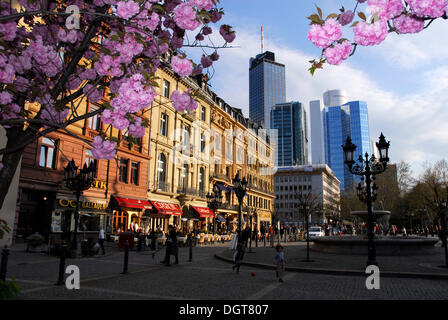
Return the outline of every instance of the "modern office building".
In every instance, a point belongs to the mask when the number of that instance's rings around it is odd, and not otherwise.
[[[310,120],[311,142],[311,158],[313,164],[325,163],[325,147],[324,143],[323,122],[323,114],[324,106],[321,100],[315,100],[310,102]]]
[[[275,150],[276,166],[280,167],[298,165],[303,165],[308,163],[308,136],[306,112],[304,106],[299,102],[291,102],[287,103],[277,104],[271,109],[271,129],[276,129],[277,144]]]
[[[348,102],[347,95],[345,91],[337,89],[333,90],[327,90],[323,95],[324,105],[325,107],[340,106]]]
[[[250,59],[249,78],[249,116],[255,122],[264,126],[264,128],[269,129],[270,123],[271,108],[276,104],[286,102],[285,65],[279,63],[275,61],[275,56],[273,52],[267,51],[254,57]]]
[[[349,172],[348,168],[344,163],[344,156],[342,146],[345,143],[347,136],[351,136],[352,141],[357,147],[355,154],[355,159],[367,152],[370,153],[370,142],[368,112],[366,102],[360,101],[352,101],[340,106],[336,106],[326,107],[323,112],[325,155],[325,163],[329,165],[341,182],[341,189],[348,188],[353,180],[359,181],[359,177],[354,176]]]
[[[309,165],[279,168],[276,172],[274,179],[274,186],[277,199],[275,205],[275,212],[278,219],[283,223],[291,223],[303,225],[304,217],[302,210],[299,205],[300,202],[296,195],[301,194],[305,196],[309,193],[314,196],[307,201],[316,203],[307,203],[313,207],[319,205],[321,209],[311,213],[311,224],[323,224],[328,222],[328,216],[340,216],[340,182],[335,175],[329,166],[324,164]]]

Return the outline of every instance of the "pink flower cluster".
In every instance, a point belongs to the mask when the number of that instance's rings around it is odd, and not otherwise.
[[[127,1],[128,2],[122,1],[118,2],[116,12],[118,16],[124,19],[128,19],[132,17],[138,13],[140,9],[138,4],[135,2],[131,0]]]
[[[328,63],[332,64],[333,65],[338,65],[350,55],[352,48],[352,44],[348,41],[344,41],[341,43],[339,43],[333,46],[334,47],[329,47],[324,50],[324,55]]]
[[[41,36],[37,36],[36,39],[31,41],[29,46],[26,49],[23,56],[28,57],[32,57],[34,61],[34,67],[39,71],[43,72],[47,77],[52,77],[59,73],[62,69],[62,64],[54,47],[49,45],[44,45],[43,41]]]
[[[344,26],[352,22],[352,21],[354,17],[354,12],[350,10],[347,11],[341,14],[338,20],[341,25]]]
[[[191,75],[192,71],[192,62],[187,59],[182,59],[177,56],[173,56],[171,60],[171,64],[174,71],[182,77],[185,77]]]
[[[412,13],[420,17],[429,17],[434,18],[441,17],[445,11],[448,11],[448,0],[406,0],[406,1],[411,9]]]
[[[196,13],[193,8],[193,4],[189,2],[186,2],[179,5],[173,10],[174,14],[174,20],[179,27],[183,29],[190,30],[195,30],[201,23],[197,20],[196,15]]]
[[[380,18],[389,19],[390,19],[399,15],[403,12],[404,8],[402,1],[403,0],[368,0],[368,11],[372,13],[378,13]]]
[[[104,94],[102,91],[95,87],[91,84],[88,84],[84,87],[83,92],[88,98],[91,102],[97,102],[101,100],[103,98]]]
[[[331,45],[335,41],[339,40],[342,36],[342,26],[335,18],[331,18],[326,20],[323,26],[314,23],[308,33],[308,39],[314,43],[317,47],[321,48],[325,48]]]
[[[202,9],[209,10],[213,8],[213,2],[210,0],[190,0],[190,3],[195,6],[200,10]]]
[[[190,96],[189,92],[185,92],[182,94],[176,90],[175,92],[174,90],[171,96],[171,100],[173,101],[173,107],[178,111],[193,110],[197,109],[198,105],[198,103]]]
[[[363,21],[359,22],[354,28],[354,42],[360,45],[367,46],[380,44],[383,40],[384,41],[388,34],[388,30],[387,25],[385,20],[382,19],[372,24],[369,24]]]
[[[142,120],[140,117],[134,117],[135,122],[130,124],[129,127],[129,134],[137,138],[140,138],[144,136],[145,134],[145,127],[141,126]]]
[[[78,39],[77,31],[75,30],[71,30],[67,33],[65,29],[60,29],[58,33],[58,38],[63,42],[75,43]]]
[[[135,74],[130,78],[121,83],[118,91],[118,95],[114,98],[111,101],[112,110],[107,109],[103,112],[101,117],[103,122],[107,124],[112,123],[113,126],[119,130],[123,130],[129,127],[131,122],[128,118],[128,114],[133,114],[142,110],[149,106],[153,101],[157,94],[152,87],[148,87],[143,84],[144,80],[143,76],[140,74]]]
[[[220,34],[224,39],[227,43],[229,43],[233,42],[236,36],[235,31],[233,31],[231,26],[227,25],[221,25],[220,30]]]
[[[12,22],[6,22],[0,23],[0,33],[2,36],[0,37],[4,40],[8,41],[12,41],[16,38],[17,26],[15,22],[14,21]]]
[[[114,157],[116,152],[115,147],[116,149],[116,142],[110,141],[104,141],[102,137],[100,136],[96,136],[93,140],[92,146],[93,145],[92,153],[95,159],[101,159],[112,160]]]
[[[402,34],[409,33],[417,33],[423,30],[424,26],[424,20],[420,18],[413,16],[409,16],[405,14],[403,14],[393,19],[393,24],[397,31]]]

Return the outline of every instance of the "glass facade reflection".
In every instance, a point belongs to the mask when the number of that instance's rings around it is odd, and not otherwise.
[[[344,156],[342,146],[345,143],[347,136],[351,136],[352,141],[357,147],[355,154],[355,159],[366,153],[370,153],[370,140],[368,116],[368,111],[366,102],[360,101],[352,101],[340,106],[328,107],[324,109],[324,126],[325,154],[326,162],[334,172],[337,177],[341,182],[341,190],[349,186],[352,182],[357,183],[360,181],[360,177],[355,176],[350,173],[347,166],[344,163]]]
[[[259,124],[262,124],[265,128],[269,128],[271,121],[270,122],[271,109],[276,104],[286,102],[285,71],[285,65],[275,62],[275,57],[274,53],[268,51],[255,57],[250,59],[249,80],[249,108],[250,118]]]

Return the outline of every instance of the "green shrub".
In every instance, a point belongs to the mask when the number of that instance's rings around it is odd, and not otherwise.
[[[20,289],[17,284],[14,278],[14,276],[11,282],[7,282],[0,280],[0,300],[8,300],[12,298],[20,293]]]

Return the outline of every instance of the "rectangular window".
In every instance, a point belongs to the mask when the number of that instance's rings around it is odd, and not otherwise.
[[[88,167],[92,162],[94,163],[96,168],[95,177],[97,177],[98,169],[98,161],[94,158],[91,150],[86,150],[85,161],[85,163]]]
[[[204,153],[205,151],[205,136],[202,132],[201,137],[201,143],[200,141],[201,145],[201,152]]]
[[[163,96],[167,98],[171,97],[170,96],[170,84],[167,80],[163,80]]]
[[[203,106],[201,106],[201,119],[202,121],[206,121],[206,108]]]
[[[160,128],[160,134],[164,136],[167,136],[168,134],[168,122],[169,118],[167,114],[166,113],[162,113],[161,115]]]
[[[44,137],[42,140],[42,143],[40,152],[40,156],[39,165],[42,167],[50,168],[51,169],[55,169],[56,153],[56,144],[54,141]]]
[[[100,129],[100,124],[99,115],[97,114],[93,116],[91,116],[88,120],[88,128],[95,131],[99,131]],[[97,110],[99,109],[96,107],[92,107],[91,105],[89,112],[93,112]]]
[[[120,160],[119,169],[119,181],[124,183],[128,183],[128,165],[129,161],[130,160],[121,158]]]
[[[139,163],[137,162],[132,162],[131,165],[131,184],[138,185],[139,171]]]

